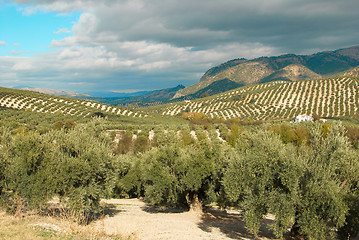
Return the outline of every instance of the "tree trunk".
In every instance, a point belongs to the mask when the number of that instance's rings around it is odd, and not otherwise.
[[[198,213],[202,213],[203,212],[202,203],[199,199],[197,193],[189,193],[186,195],[187,205],[189,206],[189,210],[192,212]]]
[[[298,236],[300,235],[299,231],[300,229],[299,225],[297,221],[299,213],[298,209],[295,214],[295,220],[293,225],[291,229],[291,234],[293,237]]]

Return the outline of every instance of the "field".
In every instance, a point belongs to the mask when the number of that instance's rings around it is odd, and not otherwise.
[[[355,77],[346,76],[335,78],[289,82],[280,81],[254,85],[237,89],[205,99],[188,101],[184,103],[173,103],[164,110],[161,114],[173,116],[181,113],[186,110],[192,112],[202,113],[211,118],[218,118],[229,119],[234,118],[260,120],[292,119],[299,115],[304,114],[310,115],[317,114],[322,117],[327,118],[335,117],[352,116],[358,113],[359,101],[358,91],[359,87],[359,80]]]
[[[56,97],[49,95],[32,92],[1,88],[0,95],[0,106],[34,112],[43,113],[61,114],[79,117],[87,117],[96,112],[101,112],[105,114],[123,117],[140,118],[158,118],[158,115],[167,116],[180,116],[184,112],[190,112],[203,113],[210,118],[221,118],[225,120],[234,118],[258,120],[285,120],[292,119],[299,115],[304,114],[311,115],[316,114],[324,118],[331,118],[351,116],[358,114],[359,102],[358,90],[359,90],[358,67],[335,77],[324,79],[319,79],[291,82],[279,81],[252,85],[232,90],[224,93],[201,99],[188,101],[174,102],[169,104],[146,108],[128,109],[121,108],[92,101],[61,97]]]
[[[35,92],[12,89],[0,88],[0,106],[16,109],[41,113],[63,114],[80,117],[86,117],[95,112],[100,112],[123,116],[140,117],[148,117],[140,112],[136,112],[110,105],[102,104],[97,102],[64,97],[57,97],[45,94]]]

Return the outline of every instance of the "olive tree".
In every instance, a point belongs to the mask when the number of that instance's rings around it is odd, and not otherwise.
[[[358,155],[354,153],[344,134],[344,129],[339,123],[328,128],[327,134],[323,134],[323,127],[321,123],[314,123],[310,131],[312,136],[309,145],[301,145],[297,147],[290,143],[285,145],[278,137],[268,132],[260,131],[248,136],[241,144],[237,144],[237,156],[230,161],[223,178],[223,185],[225,193],[230,201],[244,210],[244,219],[250,232],[257,234],[260,221],[265,214],[270,213],[275,214],[275,220],[272,228],[277,237],[281,237],[290,227],[293,234],[300,234],[310,239],[323,239],[336,234],[334,230],[339,229],[344,232],[351,229],[352,224],[358,223],[353,216],[357,212],[353,209],[356,205],[353,199],[359,199],[356,190],[359,177]]]
[[[231,160],[224,174],[223,181],[224,190],[229,201],[241,208],[244,212],[244,219],[250,232],[256,235],[258,233],[260,222],[264,215],[270,212],[276,216],[275,222],[272,227],[276,236],[281,237],[288,227],[294,225],[293,218],[295,214],[299,183],[300,172],[301,172],[294,146],[283,144],[279,137],[269,132],[261,131],[257,133],[249,134],[247,139],[238,144],[236,157]]]
[[[153,205],[178,206],[185,206],[191,209],[196,209],[201,210],[203,203],[216,200],[216,189],[219,185],[219,173],[223,165],[223,158],[220,153],[220,146],[211,144],[207,141],[202,141],[192,145],[184,146],[178,142],[157,148],[149,151],[143,155],[142,167],[143,173],[142,179],[143,183],[145,199]]]
[[[109,140],[100,128],[95,119],[95,121],[85,125],[78,126],[73,129],[67,130],[52,131],[42,135],[35,132],[19,133],[9,139],[9,143],[3,147],[1,155],[5,160],[6,164],[4,168],[2,186],[15,195],[21,197],[32,208],[39,208],[55,195],[59,196],[64,204],[72,209],[78,216],[98,210],[100,198],[110,196],[115,182],[115,157],[110,148]]]

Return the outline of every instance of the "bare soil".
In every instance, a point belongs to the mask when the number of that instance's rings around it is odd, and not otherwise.
[[[269,229],[269,225],[273,222],[273,218],[269,216],[263,220],[258,238],[249,233],[246,229],[242,218],[240,212],[236,211],[224,211],[212,208],[207,210],[203,213],[191,211],[184,211],[180,209],[156,209],[151,207],[139,199],[113,199],[104,201],[110,209],[105,214],[104,218],[93,223],[92,225],[107,234],[118,234],[135,239],[142,239],[147,240],[158,239],[207,239],[218,239],[222,240],[226,239],[275,239],[275,237]]]

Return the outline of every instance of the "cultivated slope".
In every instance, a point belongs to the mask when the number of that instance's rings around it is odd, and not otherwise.
[[[245,85],[282,80],[289,81],[293,81],[322,78],[325,76],[336,74],[354,67],[359,66],[359,46],[332,51],[321,52],[311,55],[300,55],[290,54],[274,57],[263,57],[251,60],[241,59],[232,60],[208,70],[204,75],[199,82],[184,89],[178,91],[175,97],[179,97],[192,94],[206,87],[212,83],[226,78],[232,81]]]
[[[243,87],[213,96],[208,98],[176,103],[170,105],[162,111],[162,115],[175,115],[180,114],[184,111],[199,112],[203,113],[209,117],[218,117],[226,119],[235,118],[248,118],[256,120],[279,119],[290,119],[300,114],[306,114],[311,115],[315,113],[323,117],[334,117],[354,115],[358,113],[359,103],[359,81],[358,76],[359,68],[357,67],[339,76],[330,78],[290,82],[286,81],[278,81],[261,84],[257,84]]]
[[[26,110],[27,111],[32,111],[42,113],[65,114],[76,116],[81,116],[86,117],[96,112],[100,111],[105,113],[128,116],[139,117],[143,117],[147,116],[140,112],[131,111],[109,105],[103,104],[97,102],[65,97],[61,97],[30,91],[14,89],[4,88],[0,87],[0,106],[9,108]]]

